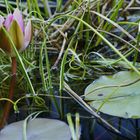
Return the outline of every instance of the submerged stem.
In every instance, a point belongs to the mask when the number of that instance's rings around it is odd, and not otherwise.
[[[16,57],[13,57],[11,58],[12,62],[12,77],[11,78],[9,92],[8,99],[12,100],[14,95],[14,91],[16,82],[16,72],[17,66]],[[3,128],[9,116],[9,114],[11,107],[11,102],[7,101],[4,107],[4,109],[2,117],[0,121],[0,129]]]

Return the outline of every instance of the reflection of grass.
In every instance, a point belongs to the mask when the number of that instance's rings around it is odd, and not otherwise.
[[[63,98],[56,99],[54,95],[63,97],[64,82],[71,83],[77,83],[81,81],[87,81],[88,82],[104,74],[113,73],[119,70],[130,69],[140,74],[139,70],[135,66],[136,63],[139,57],[139,34],[137,30],[139,25],[138,20],[135,22],[130,22],[127,18],[131,12],[122,10],[128,3],[121,0],[119,1],[97,1],[79,0],[75,1],[69,0],[63,5],[62,0],[58,0],[54,2],[47,0],[42,0],[40,3],[36,0],[27,0],[27,2],[22,3],[18,0],[14,2],[6,0],[4,1],[0,0],[0,5],[4,10],[0,12],[0,14],[5,15],[14,9],[16,5],[23,11],[25,22],[28,18],[32,18],[33,30],[33,36],[32,41],[28,49],[24,53],[20,54],[17,53],[18,62],[17,79],[17,88],[15,92],[15,99],[21,101],[20,98],[25,97],[25,95],[29,95],[33,99],[29,105],[33,110],[29,110],[34,113],[34,106],[42,106],[42,109],[46,109],[45,102],[42,104],[42,100],[46,101],[50,112],[55,110],[63,118],[65,115],[65,109],[66,105],[64,105]],[[9,81],[10,77],[8,73],[10,68],[10,59],[6,57],[2,50],[0,53],[0,97],[7,97]],[[19,105],[19,108],[23,106],[27,106],[26,102],[22,101]],[[118,69],[118,63],[119,61],[129,66],[127,67],[121,64]],[[55,85],[59,85],[59,91],[56,92]],[[40,94],[45,94],[41,98],[35,98]],[[47,95],[51,95],[51,100],[48,100]],[[113,62],[108,64],[108,60],[114,60]],[[102,59],[104,63],[99,63]],[[81,92],[76,94],[80,96]],[[76,87],[79,88],[83,90],[82,87]],[[52,109],[54,105],[56,109]],[[133,62],[130,63],[130,58]],[[47,99],[44,98],[45,95]]]

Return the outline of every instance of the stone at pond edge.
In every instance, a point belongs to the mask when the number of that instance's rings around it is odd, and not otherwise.
[[[70,129],[69,131],[69,126],[65,123],[61,121],[52,119],[38,118],[31,120],[28,122],[26,131],[27,133],[27,140],[61,140],[70,140],[71,138]],[[8,125],[4,128],[1,130],[0,135],[0,140],[23,140],[23,125],[24,121],[20,121],[18,122],[12,123]]]

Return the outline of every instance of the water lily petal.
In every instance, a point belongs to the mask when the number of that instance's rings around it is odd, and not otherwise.
[[[16,20],[20,27],[23,33],[24,31],[24,24],[22,14],[21,12],[17,7],[14,11],[13,15],[13,19]]]
[[[3,25],[4,19],[0,14],[0,27]]]
[[[1,26],[0,31],[0,48],[8,54],[10,55],[14,54],[12,52],[11,44],[9,39],[4,31],[4,30]]]
[[[11,23],[13,19],[13,15],[11,14],[9,14],[6,19],[4,23],[4,27],[5,26],[7,30],[9,30]]]
[[[26,26],[25,29],[24,43],[24,49],[23,47],[21,51],[23,51],[29,44],[31,40],[32,36],[32,30],[31,21],[29,21]]]
[[[17,49],[18,50],[22,49],[22,48],[24,45],[24,38],[23,33],[19,25],[16,20],[13,20],[13,21],[10,27],[9,32],[10,35]]]

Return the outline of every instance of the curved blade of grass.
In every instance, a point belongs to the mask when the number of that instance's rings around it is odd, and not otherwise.
[[[120,7],[121,8],[122,7],[124,0],[120,0],[115,6],[115,8],[113,10],[112,14],[111,14],[109,19],[115,22],[116,19],[118,15]],[[107,31],[111,31],[110,30],[112,27],[112,25],[109,25],[107,21],[103,27],[103,30]],[[98,46],[102,40],[103,39],[99,38],[98,39],[95,46]],[[104,36],[104,33],[101,34]],[[99,13],[99,12],[98,11],[98,13]],[[99,17],[100,17],[100,16],[99,15]]]
[[[61,10],[62,4],[63,1],[61,0],[57,0],[57,5],[56,10],[59,12]]]
[[[42,81],[43,86],[43,90],[46,91],[47,91],[46,82],[45,78],[44,74],[45,76],[44,72],[43,59],[44,58],[43,54],[43,50],[45,46],[46,42],[45,39],[42,45],[40,50],[39,63],[39,69]]]
[[[140,23],[139,21],[138,30],[137,39],[136,48],[139,50],[140,38]],[[135,65],[138,58],[138,53],[139,51],[135,50],[135,53],[133,63]]]
[[[77,140],[76,137],[75,133],[74,126],[71,115],[69,112],[67,115],[67,119],[71,133],[72,137],[72,140]]]
[[[53,89],[51,77],[50,64],[49,65],[48,52],[46,47],[44,48],[45,50],[45,56],[46,62],[45,60],[46,66],[46,67],[48,74],[48,81],[49,85],[48,83],[49,90],[51,95],[53,95],[51,99],[55,106],[59,114],[61,115],[61,113],[57,102],[55,97],[53,93]],[[45,40],[46,42],[46,39]]]
[[[111,36],[116,38],[125,43],[125,46],[127,44],[128,45],[135,49],[136,51],[140,52],[140,50],[136,47],[130,43],[126,40],[117,35],[114,34],[103,30],[99,30],[97,31],[103,32]]]
[[[6,9],[7,13],[9,13],[8,0],[4,0],[5,2]]]
[[[66,50],[62,59],[60,73],[60,81],[59,90],[61,91],[63,88],[64,76],[65,68],[66,60],[68,53],[69,49],[73,44],[75,38],[73,36],[72,39],[71,39],[69,44],[68,45],[67,50]],[[74,34],[76,34],[81,26],[81,22],[79,22],[75,31]],[[57,19],[52,19],[54,20],[49,23],[51,24],[48,24],[48,26],[51,25],[52,22],[56,20]],[[84,16],[84,15],[84,12],[81,18],[82,20]]]
[[[95,11],[91,11],[91,13],[93,13],[99,16],[107,21],[116,27],[125,34],[131,39],[135,42],[137,42],[135,38],[131,35],[124,29],[119,25],[105,16]]]
[[[48,0],[43,0],[44,8],[45,13],[46,17],[50,17],[52,15],[51,10],[49,5]]]
[[[14,102],[11,100],[7,98],[0,98],[0,101],[6,101],[11,102],[14,106]]]
[[[27,129],[26,131],[27,127],[27,124],[29,119],[34,115],[35,115],[34,119],[35,118],[40,114],[45,111],[38,111],[36,112],[35,112],[31,114],[24,120],[23,125],[23,140],[27,140]]]
[[[41,12],[39,8],[38,1],[36,0],[32,0],[38,14],[39,15],[41,15]]]
[[[105,37],[94,28],[90,25],[81,19],[75,16],[66,14],[67,15],[61,15],[56,17],[49,23],[47,27],[56,20],[60,18],[66,17],[70,17],[75,19],[81,22],[91,29],[91,30],[101,38],[102,38],[103,41],[117,54],[130,66],[132,70],[133,70],[140,75],[140,73],[138,69],[134,66],[133,65],[133,64],[128,61],[125,56],[122,56],[124,55],[113,46],[115,45],[112,45],[112,43],[108,41]],[[121,27],[119,25],[112,21],[100,14],[94,11],[91,11],[98,15],[100,16],[100,15],[107,20],[108,20],[112,23],[113,23],[114,26],[118,27],[122,31],[129,37],[134,41],[136,42],[136,39],[132,36],[126,31]]]

